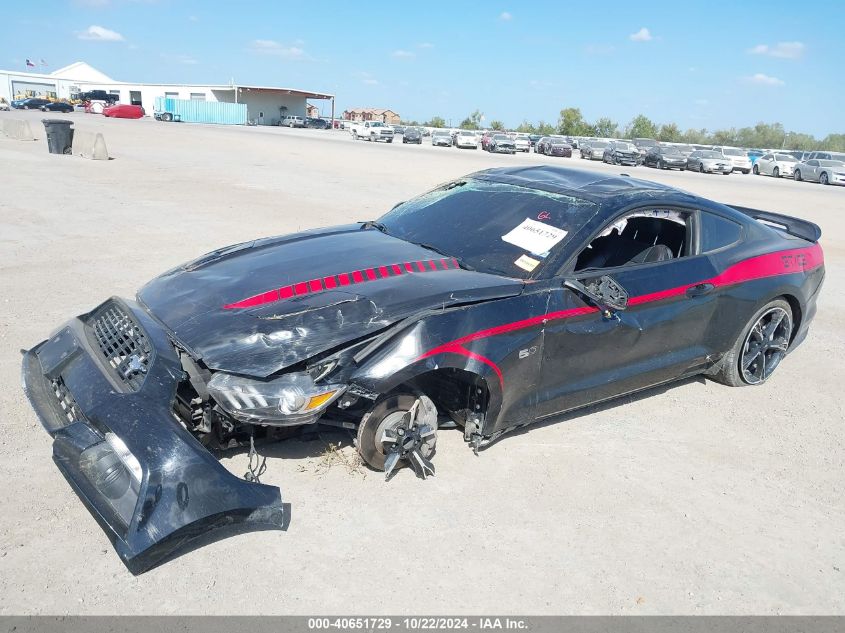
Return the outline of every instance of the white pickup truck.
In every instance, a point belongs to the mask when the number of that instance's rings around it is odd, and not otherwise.
[[[372,142],[383,141],[388,143],[392,143],[394,136],[394,132],[393,128],[380,121],[360,121],[352,123],[350,130],[353,139],[358,141],[359,137]]]

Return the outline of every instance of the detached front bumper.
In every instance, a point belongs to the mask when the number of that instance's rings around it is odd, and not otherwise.
[[[149,569],[192,540],[215,529],[238,524],[240,531],[283,528],[284,516],[279,488],[240,480],[227,471],[176,419],[172,407],[177,385],[184,378],[181,363],[165,331],[136,303],[111,299],[89,313],[73,319],[24,355],[22,371],[23,389],[46,430],[53,438],[53,458],[56,465],[111,539],[120,558],[136,574]]]

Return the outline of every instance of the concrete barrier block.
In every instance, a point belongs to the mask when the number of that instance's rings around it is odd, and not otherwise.
[[[31,129],[29,121],[25,120],[3,118],[2,123],[2,129],[5,135],[11,139],[31,141],[35,139]]]
[[[109,160],[109,154],[102,134],[78,129],[74,129],[74,134],[72,144],[72,154],[95,160]]]

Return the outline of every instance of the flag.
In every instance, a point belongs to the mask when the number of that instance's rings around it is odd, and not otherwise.
[[[42,58],[40,61],[40,65],[45,67],[48,66],[47,62]]]
[[[27,58],[26,61],[26,66],[29,67],[34,67],[37,65],[31,61],[31,60]]]

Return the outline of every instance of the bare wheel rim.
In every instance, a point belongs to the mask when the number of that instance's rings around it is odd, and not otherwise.
[[[791,317],[783,308],[775,307],[763,313],[749,332],[744,343],[740,360],[740,368],[743,379],[749,384],[759,384],[767,380],[777,367],[787,352],[792,331]]]

